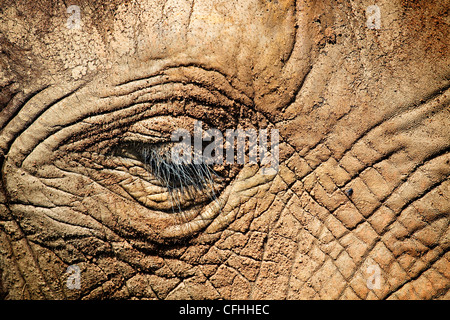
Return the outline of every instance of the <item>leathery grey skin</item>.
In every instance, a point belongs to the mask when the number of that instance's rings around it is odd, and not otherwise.
[[[377,1],[378,10],[367,10],[368,1],[251,0],[229,1],[173,0],[101,1],[1,1],[0,19],[0,297],[8,299],[248,299],[449,299],[450,278],[449,229],[450,117],[449,8],[446,2]],[[279,172],[263,175],[259,164],[216,167],[217,176],[183,168],[170,175],[171,166],[158,174],[138,155],[154,146],[167,144],[173,131],[180,128],[191,130],[196,119],[223,132],[235,128],[279,129]],[[177,192],[181,183],[192,186],[190,192]],[[164,181],[177,175],[177,184]],[[67,10],[73,3],[79,10]],[[75,274],[80,282],[70,282]]]

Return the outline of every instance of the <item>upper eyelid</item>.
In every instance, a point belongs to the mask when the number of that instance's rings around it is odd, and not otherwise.
[[[105,123],[85,123],[90,125],[78,134],[70,137],[71,141],[66,142],[61,147],[68,151],[84,150],[91,148],[97,152],[99,152],[108,153],[110,144],[116,144],[121,142],[152,143],[161,143],[171,141],[172,134],[177,128],[185,127],[185,123],[192,122],[190,130],[193,135],[193,121],[201,120],[205,126],[205,130],[212,126],[207,119],[196,119],[189,116],[185,116],[181,117],[169,114],[162,115],[156,115],[152,117],[143,116],[138,119],[133,116],[120,119],[123,123],[119,126],[112,121]],[[97,147],[102,144],[106,145],[100,149]]]
[[[161,85],[169,83],[182,84],[190,84],[209,91],[213,91],[227,99],[243,105],[250,106],[254,105],[252,96],[237,87],[243,88],[247,88],[246,84],[240,83],[238,79],[233,79],[233,84],[227,79],[227,75],[217,70],[206,68],[200,65],[192,64],[186,64],[182,65],[178,64],[177,66],[165,66],[160,70],[146,75],[136,76],[131,79],[124,79],[118,82],[105,92],[105,97],[115,94],[118,95],[124,95],[136,92],[143,89],[157,85]],[[124,74],[124,76],[129,77],[129,74]]]

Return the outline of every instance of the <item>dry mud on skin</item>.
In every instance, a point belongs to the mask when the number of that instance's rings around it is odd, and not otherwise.
[[[0,297],[8,299],[249,299],[449,299],[450,278],[449,227],[450,197],[450,114],[449,1],[377,1],[377,7],[370,1],[201,1],[197,0],[137,1],[1,1],[0,10]],[[154,145],[167,142],[174,129],[192,130],[193,120],[201,120],[206,128],[228,129],[245,128],[279,130],[279,172],[262,176],[260,165],[221,167],[214,202],[201,188],[181,194],[175,184],[168,186],[138,155]]]

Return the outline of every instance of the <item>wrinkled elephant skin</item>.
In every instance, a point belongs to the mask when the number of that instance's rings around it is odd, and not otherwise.
[[[172,0],[102,1],[1,1],[0,18],[0,297],[10,299],[132,299],[449,299],[450,278],[449,227],[450,197],[450,65],[449,44],[450,4],[446,1],[378,1],[374,8],[366,1],[255,0],[235,1]],[[200,188],[185,192],[161,182],[161,178],[136,155],[143,150],[167,144],[176,128],[192,130],[195,120],[222,131],[244,127],[279,131],[279,171],[264,175],[262,163],[222,166],[210,192]],[[79,283],[69,282],[77,274]]]

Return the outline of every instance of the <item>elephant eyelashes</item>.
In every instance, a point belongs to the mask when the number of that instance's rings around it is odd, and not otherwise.
[[[196,164],[191,163],[187,164],[180,164],[174,163],[167,159],[166,155],[152,149],[144,148],[141,152],[144,163],[149,166],[152,172],[158,180],[159,179],[170,190],[178,188],[182,189],[191,187],[197,190],[203,190],[214,184],[213,176],[215,173],[212,168],[204,163]]]
[[[211,165],[202,162],[198,164],[192,163],[176,163],[171,160],[171,149],[173,145],[168,143],[156,144],[150,144],[133,142],[129,143],[121,144],[121,148],[116,150],[113,154],[137,160],[141,162],[160,184],[168,190],[172,204],[172,209],[178,208],[180,211],[183,204],[183,199],[187,198],[191,199],[202,198],[206,197],[212,200],[216,199],[216,193],[217,181],[223,180],[214,170]]]

